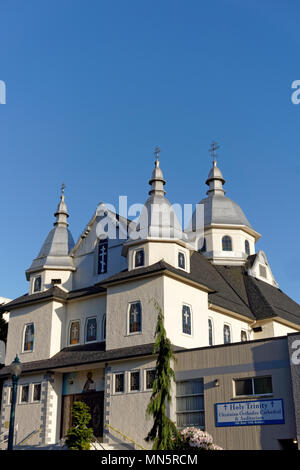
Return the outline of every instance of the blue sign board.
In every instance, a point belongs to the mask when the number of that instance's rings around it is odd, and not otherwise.
[[[284,416],[283,399],[275,399],[273,400],[267,400],[235,401],[224,403],[215,403],[216,421],[216,427],[229,426],[256,425],[277,424],[285,424]]]

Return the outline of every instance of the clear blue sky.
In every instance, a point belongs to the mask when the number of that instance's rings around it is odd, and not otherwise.
[[[205,182],[211,163],[207,150],[213,138],[221,144],[219,163],[226,180],[227,195],[240,204],[252,225],[263,236],[257,247],[265,250],[274,274],[282,290],[300,303],[299,197],[300,152],[299,147],[300,106],[291,104],[291,83],[300,78],[300,33],[299,22],[300,6],[298,0],[186,0],[88,0],[0,0],[0,77],[7,85],[7,105],[0,105],[0,151],[1,165],[0,296],[14,298],[28,291],[24,272],[38,252],[54,220],[53,215],[59,199],[61,182],[65,181],[70,226],[74,239],[78,237],[100,201],[116,203],[119,194],[128,195],[129,203],[144,202],[147,196],[149,178],[153,165],[153,150],[156,144],[161,146],[161,163],[167,183],[167,196],[171,202],[196,203],[206,194]]]

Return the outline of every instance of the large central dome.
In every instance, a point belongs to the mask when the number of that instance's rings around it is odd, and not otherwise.
[[[204,206],[204,226],[208,226],[213,224],[234,225],[243,225],[252,228],[244,213],[238,204],[231,199],[223,195],[219,195],[215,194],[201,200],[198,204]],[[197,228],[196,227],[195,212],[193,218],[193,229]]]

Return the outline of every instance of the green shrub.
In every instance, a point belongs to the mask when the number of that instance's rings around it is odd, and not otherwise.
[[[92,428],[89,428],[88,425],[91,419],[90,409],[88,405],[80,401],[78,401],[73,403],[72,410],[72,423],[73,425],[67,434],[66,445],[71,450],[90,450],[91,441],[93,436],[93,432]]]

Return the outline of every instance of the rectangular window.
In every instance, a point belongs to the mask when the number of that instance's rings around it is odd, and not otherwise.
[[[33,401],[35,402],[39,402],[41,399],[41,384],[34,384],[33,387]]]
[[[180,429],[191,426],[204,429],[204,383],[202,378],[198,379],[185,381],[176,382],[176,409],[177,425]]]
[[[96,341],[97,337],[97,322],[96,318],[90,318],[87,320],[86,329],[86,342]]]
[[[140,267],[144,266],[144,250],[142,249],[137,251],[136,250],[135,257],[135,267]]]
[[[141,332],[142,330],[142,311],[141,304],[140,302],[137,302],[130,304],[129,313],[129,333],[134,333]]]
[[[156,370],[154,369],[150,370],[147,370],[146,373],[146,390],[149,390],[153,388],[154,379],[155,379]]]
[[[124,373],[117,373],[119,374],[115,374],[115,393],[123,393],[124,391]]]
[[[273,393],[272,386],[272,379],[269,375],[269,377],[259,377],[240,379],[235,379],[235,396],[243,396],[264,395],[268,395]]]
[[[182,310],[182,330],[184,334],[192,335],[191,334],[191,310],[189,306],[185,305],[183,305]]]
[[[134,372],[130,372],[130,391],[139,391],[140,389],[140,372],[138,371],[132,371]]]
[[[29,399],[29,385],[25,385],[21,386],[21,398],[20,402],[23,403],[28,403]]]
[[[71,345],[78,344],[80,340],[80,322],[78,321],[74,321],[71,323],[70,330],[70,343]]]

